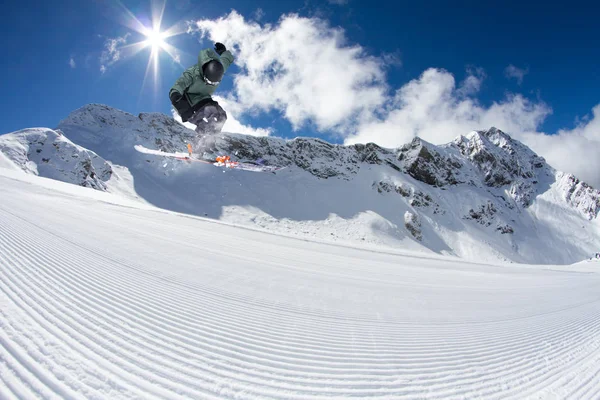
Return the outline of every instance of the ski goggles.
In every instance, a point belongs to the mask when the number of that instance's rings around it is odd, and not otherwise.
[[[213,82],[208,79],[209,78],[204,77],[203,80],[204,78],[205,83],[211,86],[216,86],[221,82]]]

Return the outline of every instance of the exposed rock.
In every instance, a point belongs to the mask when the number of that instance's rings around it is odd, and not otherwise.
[[[478,223],[484,226],[490,226],[494,219],[495,214],[497,213],[497,209],[495,205],[490,200],[484,205],[482,205],[476,209],[470,209],[467,215],[462,218],[469,220],[473,220]]]
[[[450,145],[457,149],[464,156],[468,158],[483,177],[483,181],[486,186],[493,188],[499,188],[510,186],[508,191],[511,197],[522,207],[528,207],[533,199],[537,194],[537,184],[539,180],[539,175],[551,170],[544,160],[519,141],[512,139],[509,135],[493,127],[486,131],[475,131],[465,136],[460,136]]]
[[[380,181],[378,182],[374,182],[372,186],[374,188],[380,193],[388,193],[395,192],[399,194],[403,197],[411,197],[413,189],[408,187],[406,187],[402,184],[395,184],[389,181]]]
[[[405,172],[417,180],[433,186],[441,187],[447,185],[454,185],[460,183],[457,172],[462,166],[461,162],[452,156],[445,156],[436,151],[435,146],[418,138],[414,138],[412,142],[400,148],[397,159],[403,162]]]
[[[428,207],[434,204],[438,205],[433,201],[433,200],[430,195],[419,191],[415,192],[414,192],[413,198],[410,201],[410,205],[414,207]]]
[[[502,234],[512,234],[514,233],[514,229],[509,225],[507,224],[505,225],[501,225],[496,228],[497,232],[498,231]]]
[[[420,218],[417,214],[406,211],[404,215],[404,220],[406,228],[416,240],[421,241],[423,238],[421,228],[421,222]]]
[[[559,173],[558,178],[558,185],[562,192],[566,201],[583,214],[583,215],[590,220],[596,218],[600,210],[600,191],[579,180],[571,174]]]

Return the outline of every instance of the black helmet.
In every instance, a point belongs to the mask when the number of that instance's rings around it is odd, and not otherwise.
[[[219,84],[224,74],[224,68],[220,61],[212,60],[204,64],[202,68],[205,82],[210,85],[215,85]]]

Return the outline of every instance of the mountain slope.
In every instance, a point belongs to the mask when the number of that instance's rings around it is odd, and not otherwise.
[[[117,196],[0,168],[0,398],[201,399],[446,398],[531,399],[547,398],[596,399],[600,394],[600,324],[599,263],[590,262],[568,267],[489,266],[446,257],[426,257],[397,252],[385,253],[291,239],[135,204]]]
[[[557,172],[527,147],[495,128],[462,136],[447,145],[436,146],[417,138],[399,149],[386,149],[373,144],[346,146],[332,145],[319,139],[299,138],[287,141],[278,138],[223,134],[206,144],[207,155],[228,154],[237,159],[262,159],[269,163],[289,166],[276,175],[220,170],[209,165],[191,164],[137,152],[132,148],[137,144],[165,151],[183,151],[188,142],[194,142],[196,134],[162,114],[142,114],[138,117],[101,105],[88,105],[74,112],[59,124],[59,128],[69,139],[110,161],[114,168],[122,167],[121,174],[130,174],[133,187],[128,191],[161,208],[261,228],[288,235],[357,244],[383,246],[458,256],[476,260],[506,260],[531,263],[572,263],[588,257],[600,248],[600,193],[570,175]],[[108,191],[121,192],[126,189],[109,184]]]

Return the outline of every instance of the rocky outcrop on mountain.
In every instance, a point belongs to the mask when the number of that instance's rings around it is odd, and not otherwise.
[[[559,173],[557,177],[558,183],[565,200],[571,205],[585,216],[589,220],[596,218],[600,211],[600,191],[593,188],[570,174],[563,173]]]
[[[404,221],[406,229],[408,230],[415,239],[419,241],[423,240],[423,237],[421,229],[421,220],[418,214],[413,213],[408,211],[406,211],[404,215]]]
[[[467,214],[463,216],[463,219],[472,221],[484,227],[493,227],[496,232],[500,234],[514,234],[514,228],[509,224],[503,221],[502,215],[502,210],[496,206],[495,202],[488,200],[485,204],[481,204],[477,207],[471,208],[468,210]]]
[[[389,181],[381,181],[373,183],[372,187],[380,193],[390,193],[395,192],[403,196],[403,197],[407,197],[411,196],[411,190],[406,188],[401,184],[395,184]]]
[[[286,166],[296,166],[319,178],[325,179],[334,177],[347,178],[356,173],[360,167],[361,159],[361,153],[352,148],[331,144],[322,140],[313,138],[297,138],[289,141],[273,138],[226,134],[228,135],[220,135],[209,149],[210,155],[223,154],[230,154],[241,160],[249,159],[251,160],[262,159],[269,163]]]
[[[372,186],[379,194],[390,193],[395,193],[407,199],[410,206],[417,208],[427,208],[432,210],[434,214],[444,213],[439,204],[433,200],[430,194],[425,193],[411,186],[400,183],[394,183],[388,180],[378,181],[373,183]]]
[[[554,173],[554,170],[547,165],[544,159],[536,154],[526,146],[512,138],[508,135],[496,128],[492,128],[486,131],[475,131],[465,136],[460,136],[449,145],[457,150],[469,160],[479,173],[485,186],[492,188],[499,188],[508,187],[507,192],[521,207],[528,207],[537,193],[537,185],[540,179],[539,174]]]
[[[452,143],[462,154],[469,159],[482,174],[486,185],[492,187],[499,187],[510,184],[518,179],[530,179],[535,177],[537,168],[544,168],[545,160],[534,153],[528,148],[496,128],[492,128],[487,131],[479,131],[473,132],[466,136],[461,136]]]
[[[245,135],[227,134],[221,135],[208,148],[209,155],[224,154],[229,154],[242,160],[248,159],[253,160],[262,159],[268,163],[286,166],[295,166],[304,170],[319,178],[325,179],[335,177],[345,179],[349,179],[358,172],[361,167],[367,165],[385,165],[397,171],[402,171],[395,157],[395,151],[382,148],[373,143],[352,145],[350,146],[334,145],[318,138],[305,138],[301,137],[286,141],[278,138],[264,137],[254,137]]]
[[[495,213],[496,215],[497,210],[493,202],[488,201],[485,205],[480,205],[475,211],[472,207],[466,216],[462,217],[465,219],[469,219],[473,220],[482,225],[487,226],[491,226]]]
[[[405,145],[399,149],[397,159],[402,162],[403,170],[415,179],[436,187],[440,187],[462,183],[460,179],[460,170],[463,166],[462,162],[454,154],[448,153],[444,154],[437,150],[435,146],[419,138],[415,138],[410,144]]]
[[[107,190],[106,183],[114,173],[110,164],[96,154],[73,143],[63,135],[61,131],[56,131],[49,129],[26,129],[12,133],[0,136],[0,150],[15,164],[25,171],[37,175],[103,191]]]

